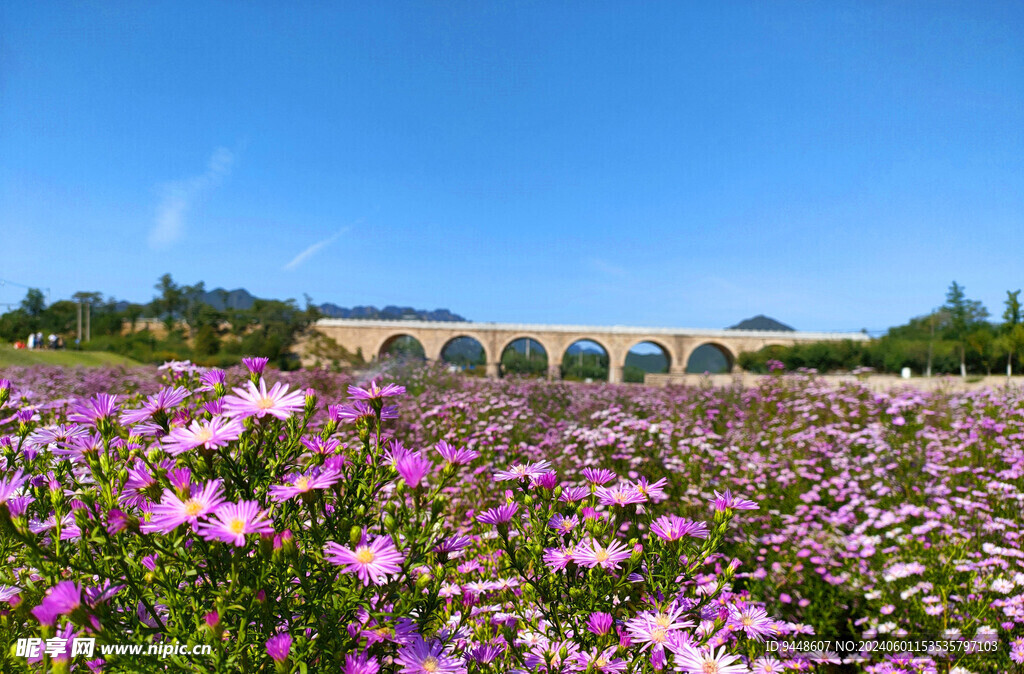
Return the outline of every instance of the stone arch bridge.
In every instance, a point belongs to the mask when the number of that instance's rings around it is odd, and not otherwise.
[[[626,356],[632,347],[645,341],[660,346],[669,361],[669,373],[684,373],[690,357],[696,349],[704,345],[714,346],[724,355],[731,369],[736,370],[737,354],[771,345],[791,345],[803,342],[851,340],[866,341],[868,336],[861,333],[829,333],[788,331],[712,330],[673,328],[607,327],[401,320],[321,319],[313,327],[354,353],[359,348],[366,358],[379,358],[394,340],[403,336],[413,337],[422,345],[429,361],[440,361],[445,348],[452,340],[462,337],[474,338],[483,348],[486,359],[486,375],[498,376],[501,357],[506,348],[517,340],[528,338],[540,344],[547,354],[549,377],[557,378],[567,349],[578,340],[589,340],[603,347],[609,358],[609,382],[621,382]]]

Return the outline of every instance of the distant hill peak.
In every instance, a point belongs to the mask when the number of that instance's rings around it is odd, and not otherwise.
[[[788,332],[795,331],[795,329],[772,318],[762,315],[746,319],[735,325],[731,326],[728,329],[766,331],[779,331]]]

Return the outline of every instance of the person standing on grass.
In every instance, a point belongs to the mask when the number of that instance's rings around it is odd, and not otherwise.
[[[30,334],[27,341],[28,349],[32,351],[35,347],[35,335],[34,333],[30,333]]]

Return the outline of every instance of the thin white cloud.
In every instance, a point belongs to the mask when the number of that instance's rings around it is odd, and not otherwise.
[[[335,241],[342,235],[349,230],[349,227],[344,227],[333,235],[309,246],[297,255],[281,269],[288,271],[296,269],[308,259]]]
[[[218,146],[208,160],[205,172],[199,175],[163,184],[158,188],[161,196],[156,211],[154,224],[149,234],[149,246],[154,249],[166,248],[180,239],[185,233],[185,217],[195,201],[205,192],[216,187],[230,172],[235,159],[234,153],[226,148]]]
[[[603,259],[594,257],[589,260],[592,267],[604,274],[621,278],[625,278],[629,276],[628,270],[613,264]]]

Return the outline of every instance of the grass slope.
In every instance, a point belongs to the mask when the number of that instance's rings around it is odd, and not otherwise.
[[[17,350],[8,345],[0,345],[0,368],[14,366],[48,365],[65,366],[138,366],[142,364],[122,355],[106,352],[96,352],[67,350],[53,351],[41,350],[31,351],[24,349]]]

